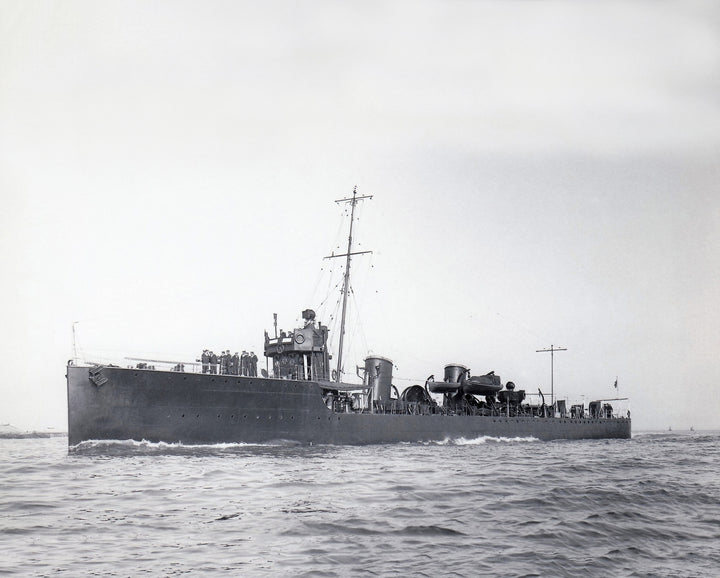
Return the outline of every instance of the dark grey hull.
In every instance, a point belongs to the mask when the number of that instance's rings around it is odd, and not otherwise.
[[[627,438],[631,437],[631,420],[622,418],[590,419],[442,415],[412,415],[333,412],[324,405],[320,385],[314,382],[103,367],[92,380],[89,367],[71,366],[67,367],[69,445],[74,445],[87,440],[124,440],[128,439],[187,444],[293,442],[323,444],[365,444],[434,441],[485,436],[502,437],[532,437],[544,440],[562,439]]]

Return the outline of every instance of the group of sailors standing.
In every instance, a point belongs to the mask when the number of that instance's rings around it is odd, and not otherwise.
[[[232,375],[257,376],[257,363],[258,359],[254,352],[243,351],[240,356],[237,351],[231,355],[230,350],[224,351],[219,356],[210,350],[204,349],[201,356],[202,370],[203,373]]]

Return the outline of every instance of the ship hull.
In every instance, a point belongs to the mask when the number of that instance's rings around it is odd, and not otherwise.
[[[306,444],[368,444],[435,441],[486,436],[499,437],[534,437],[542,440],[624,438],[631,437],[631,421],[623,418],[597,419],[444,415],[440,414],[421,415],[356,413],[336,413],[323,404],[321,385],[315,382],[104,367],[92,374],[91,368],[71,365],[67,369],[68,409],[68,436],[70,446],[89,440],[124,440],[128,439],[187,444],[296,442]]]

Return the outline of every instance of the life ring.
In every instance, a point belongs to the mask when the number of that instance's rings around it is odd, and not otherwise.
[[[278,345],[277,348],[277,353],[282,354],[284,350],[284,349],[283,345]]]
[[[305,339],[305,336],[302,334],[297,334],[294,338],[296,343],[300,344],[304,343]]]

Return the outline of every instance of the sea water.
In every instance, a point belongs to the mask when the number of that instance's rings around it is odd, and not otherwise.
[[[218,445],[197,447],[129,442],[90,442],[68,450],[66,438],[0,440],[0,574],[23,576],[358,576],[720,576],[720,432],[635,434],[631,440],[541,442],[531,439],[497,439],[457,440],[439,444],[398,444],[359,447],[317,446]]]

